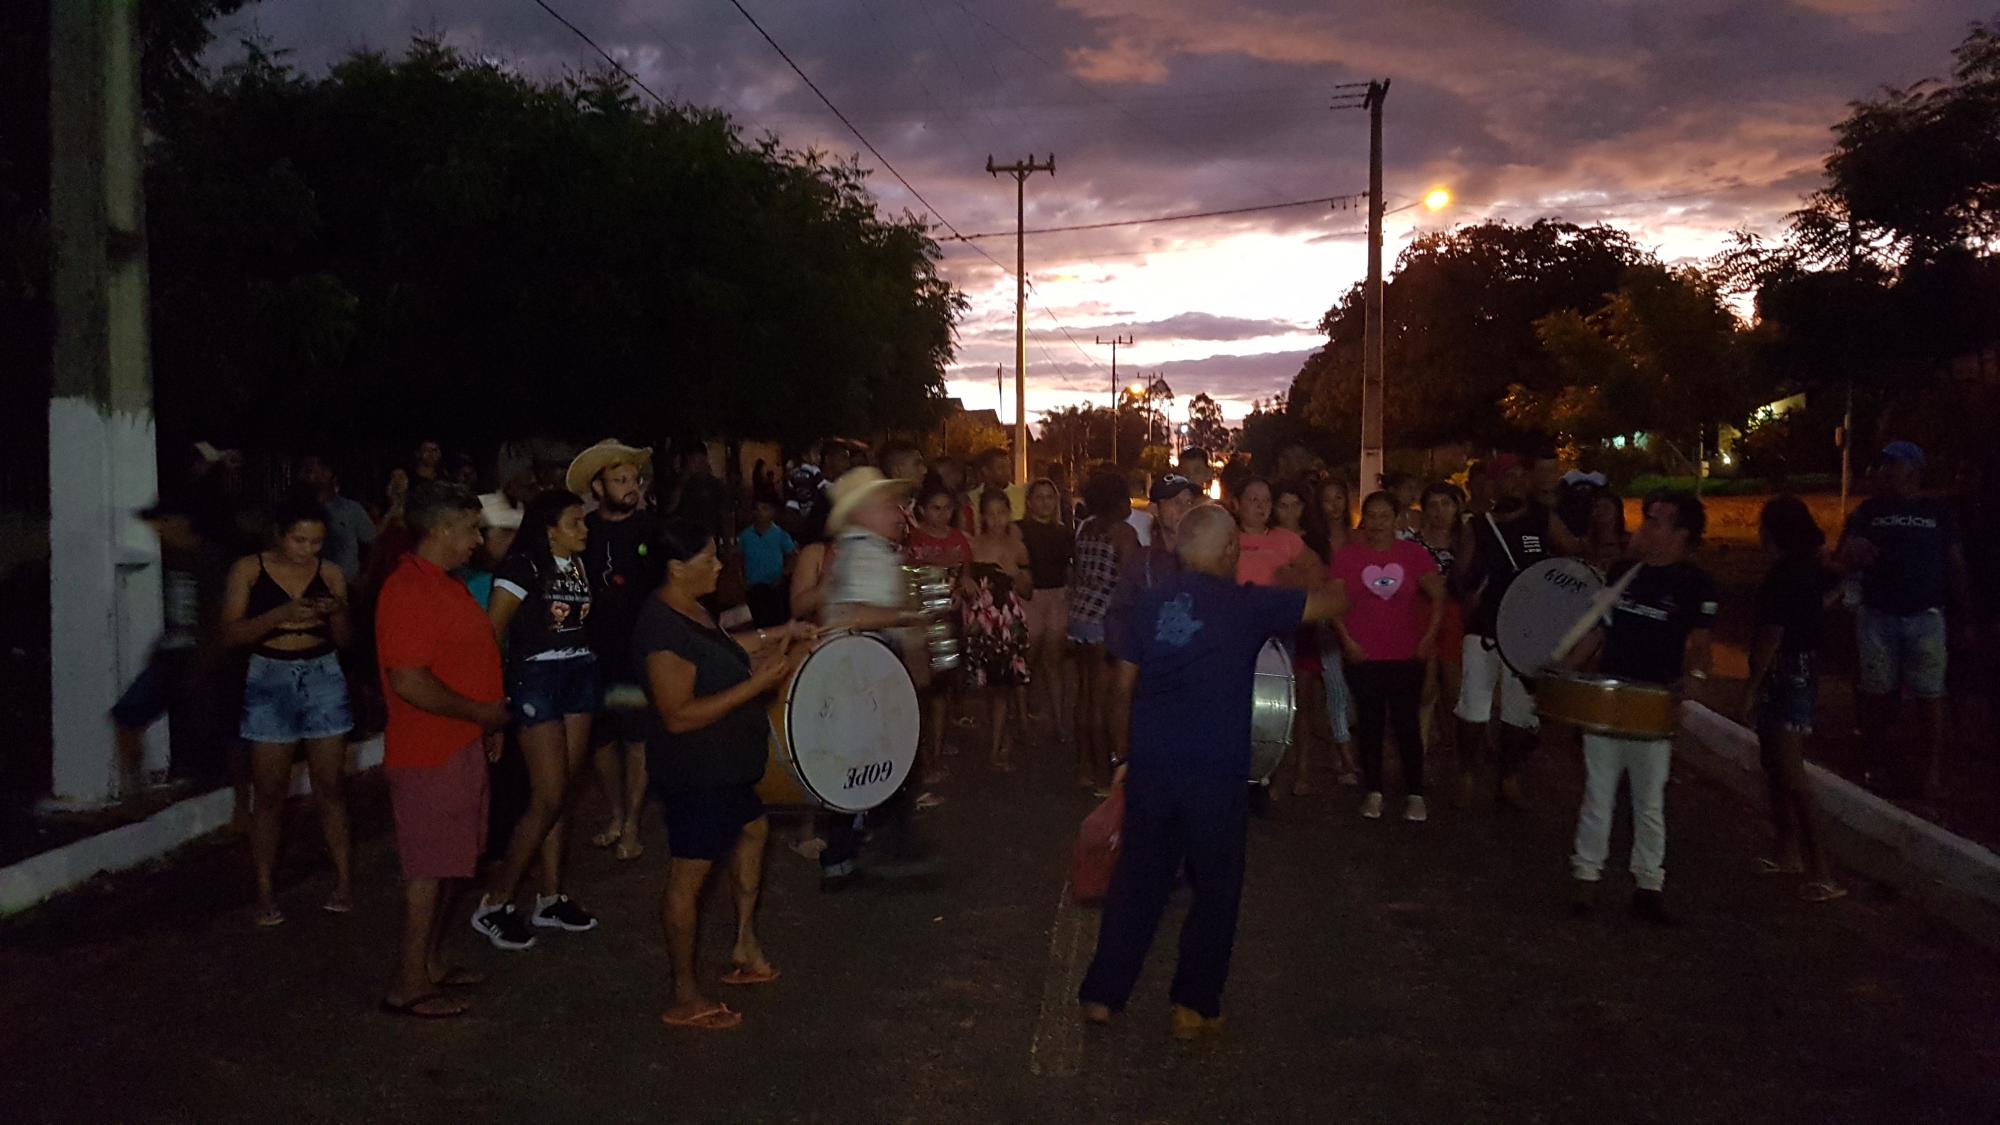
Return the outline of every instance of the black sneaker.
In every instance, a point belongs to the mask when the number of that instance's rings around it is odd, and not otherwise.
[[[571,932],[584,932],[595,929],[599,924],[597,918],[564,894],[559,894],[551,897],[537,896],[537,906],[532,919],[533,926],[545,928],[557,928]]]
[[[510,903],[498,906],[481,905],[474,910],[471,920],[472,928],[487,938],[495,948],[512,951],[527,950],[537,942],[526,921]]]
[[[1672,926],[1677,921],[1664,908],[1662,891],[1641,889],[1635,891],[1632,902],[1632,910],[1642,918],[1658,926]]]

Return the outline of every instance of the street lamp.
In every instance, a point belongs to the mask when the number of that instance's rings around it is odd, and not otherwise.
[[[1452,201],[1452,195],[1450,191],[1442,187],[1431,189],[1423,199],[1424,206],[1430,211],[1439,211],[1449,206]]]

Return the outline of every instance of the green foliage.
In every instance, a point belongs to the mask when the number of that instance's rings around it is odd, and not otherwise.
[[[1385,286],[1386,431],[1397,446],[1422,446],[1470,439],[1485,444],[1519,438],[1519,425],[1497,408],[1516,384],[1539,396],[1558,394],[1565,377],[1536,334],[1536,322],[1566,310],[1586,316],[1601,309],[1631,268],[1651,261],[1624,232],[1611,228],[1540,220],[1529,227],[1489,222],[1421,236],[1403,252]],[[1357,285],[1321,320],[1329,343],[1307,360],[1294,383],[1294,398],[1308,401],[1308,417],[1316,425],[1339,433],[1359,416],[1364,332],[1363,288]]]
[[[1233,448],[1234,433],[1224,422],[1220,405],[1206,393],[1197,393],[1190,402],[1188,426],[1189,430],[1184,444],[1203,448],[1216,455],[1227,454]]]
[[[1838,475],[1816,473],[1798,475],[1782,480],[1747,477],[1711,478],[1700,482],[1700,492],[1707,496],[1754,496],[1786,491],[1797,493],[1823,491],[1838,488]],[[1647,474],[1632,478],[1622,490],[1622,495],[1629,498],[1642,498],[1656,490],[1692,492],[1696,490],[1696,478],[1691,475],[1670,476]]]
[[[936,273],[937,247],[920,221],[879,215],[857,164],[743,138],[720,112],[688,106],[645,108],[620,79],[588,75],[544,85],[421,36],[400,59],[358,51],[319,79],[305,78],[256,46],[163,126],[151,167],[149,222],[154,255],[156,372],[163,426],[253,446],[314,441],[398,446],[422,432],[467,445],[531,433],[567,438],[719,432],[796,441],[831,432],[926,426],[933,422],[962,297]]]

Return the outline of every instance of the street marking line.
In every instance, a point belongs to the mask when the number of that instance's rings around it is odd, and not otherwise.
[[[1060,891],[1052,932],[1049,964],[1044,976],[1040,1008],[1028,1053],[1030,1074],[1067,1078],[1079,1073],[1085,1032],[1078,1011],[1077,995],[1089,958],[1095,950],[1100,912],[1075,906],[1070,902],[1070,886],[1066,880]]]

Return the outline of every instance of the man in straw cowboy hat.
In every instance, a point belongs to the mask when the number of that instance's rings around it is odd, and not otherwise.
[[[615,847],[618,859],[635,859],[642,853],[638,829],[646,791],[645,703],[631,652],[631,639],[640,609],[663,578],[655,543],[660,528],[657,516],[645,506],[644,480],[653,452],[606,438],[579,453],[565,473],[565,488],[597,505],[586,519],[587,543],[583,564],[591,586],[593,610],[585,625],[590,645],[598,660],[601,700],[592,728],[596,736],[595,767],[611,813],[605,829],[590,840],[595,847]]]
[[[827,592],[819,623],[828,628],[892,632],[923,623],[923,617],[911,609],[900,544],[909,526],[901,504],[911,482],[884,476],[879,469],[867,466],[848,471],[831,486],[828,531],[834,537]],[[875,812],[890,859],[870,866],[872,873],[889,877],[926,874],[936,869],[936,861],[920,846],[911,824],[911,794],[906,783]],[[827,846],[821,854],[823,890],[843,889],[860,875],[856,857],[861,837],[856,817],[836,816],[824,827]],[[906,663],[916,661],[919,651],[906,641],[901,646]]]

